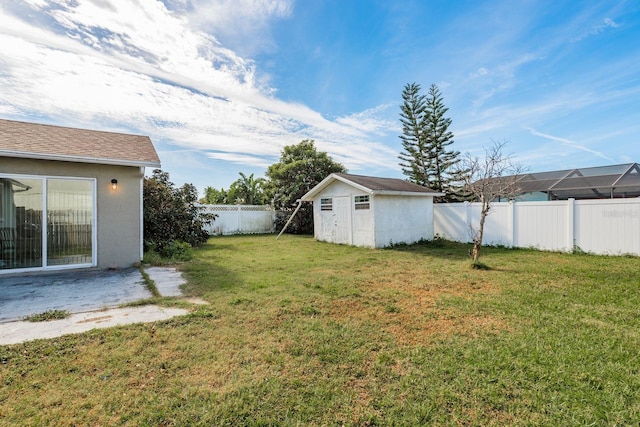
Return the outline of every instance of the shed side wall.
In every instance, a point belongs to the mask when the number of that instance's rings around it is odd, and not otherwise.
[[[414,243],[422,239],[429,240],[434,237],[433,216],[433,197],[417,197],[376,195],[373,206],[375,213],[375,247],[383,247],[399,243]]]

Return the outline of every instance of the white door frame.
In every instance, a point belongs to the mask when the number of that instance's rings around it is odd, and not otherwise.
[[[333,230],[333,239],[335,243],[342,244],[352,244],[352,229],[351,200],[351,196],[338,196],[340,197],[335,197],[333,202],[335,207]]]

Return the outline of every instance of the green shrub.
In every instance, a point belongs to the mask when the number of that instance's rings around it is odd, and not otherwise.
[[[193,257],[193,251],[192,247],[189,243],[173,240],[169,240],[161,246],[154,245],[150,245],[144,255],[144,262],[151,265],[161,265],[170,263],[190,261]]]
[[[144,204],[143,208],[144,220],[145,249],[149,250],[152,246],[162,255],[184,252],[183,248],[176,247],[168,248],[174,242],[186,242],[192,246],[197,246],[207,241],[210,236],[204,227],[215,219],[215,215],[204,212],[204,207],[197,204],[197,189],[191,184],[185,184],[179,188],[169,181],[169,174],[156,168],[150,178],[145,178],[143,192]]]
[[[190,260],[192,257],[192,247],[189,243],[185,242],[177,241],[173,240],[168,242],[159,252],[163,257],[168,258],[173,258],[181,260]]]

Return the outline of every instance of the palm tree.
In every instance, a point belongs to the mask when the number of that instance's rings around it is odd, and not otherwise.
[[[264,185],[267,181],[263,178],[255,178],[253,173],[247,177],[244,173],[240,172],[240,178],[231,185],[229,193],[234,190],[236,204],[237,202],[243,203],[251,205],[254,204],[264,204]]]

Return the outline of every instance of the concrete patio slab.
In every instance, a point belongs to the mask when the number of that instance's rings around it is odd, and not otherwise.
[[[64,335],[83,332],[91,330],[135,323],[145,323],[164,320],[177,316],[187,314],[189,310],[178,308],[168,308],[152,305],[136,307],[118,308],[74,314],[65,319],[34,323],[25,321],[10,322],[0,324],[0,345],[6,345],[15,344],[36,339],[54,338]]]
[[[186,280],[184,280],[180,272],[173,268],[161,267],[148,267],[143,270],[149,275],[150,279],[154,282],[156,287],[161,295],[166,297],[183,296],[179,287],[186,283]]]
[[[150,298],[151,294],[146,288],[142,275],[138,269],[102,270],[79,271],[49,274],[0,277],[0,345],[14,344],[40,338],[51,338],[67,334],[87,331],[96,328],[102,328],[133,323],[157,321],[188,313],[188,309],[166,308],[154,305],[120,308],[113,308],[123,304]],[[179,287],[186,282],[176,269],[168,267],[152,267],[145,270],[162,296],[183,296]],[[65,319],[34,323],[22,320],[27,316],[42,313],[51,310],[65,310],[73,314]],[[188,300],[195,304],[208,304],[201,300]]]
[[[0,322],[20,320],[27,316],[51,310],[65,310],[72,313],[92,311],[149,298],[152,296],[145,286],[143,278],[139,270],[134,268],[119,270],[99,270],[64,272],[58,272],[54,274],[40,274],[17,276],[0,277]]]

